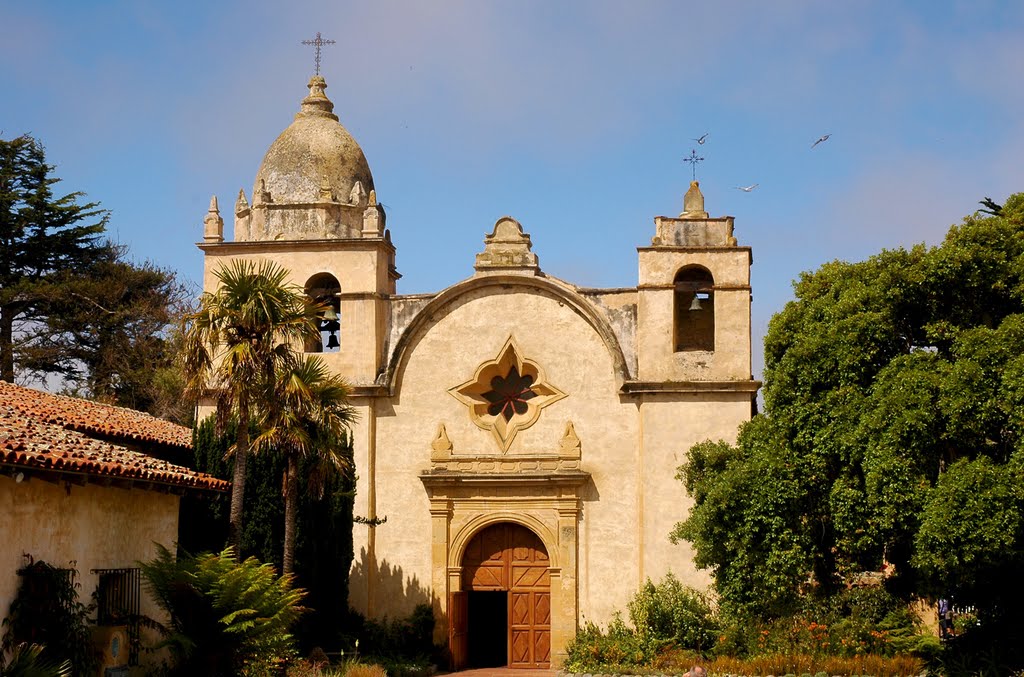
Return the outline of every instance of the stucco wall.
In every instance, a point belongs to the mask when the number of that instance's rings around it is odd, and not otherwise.
[[[501,290],[489,288],[470,291],[437,315],[412,344],[398,377],[396,398],[378,403],[375,479],[376,513],[389,521],[376,529],[375,558],[368,558],[367,527],[357,527],[351,601],[360,611],[367,608],[365,575],[371,568],[381,573],[372,608],[373,614],[394,617],[408,613],[415,603],[445,599],[446,590],[431,590],[431,581],[440,578],[432,573],[430,504],[418,474],[430,468],[430,445],[442,422],[453,445],[452,456],[503,455],[491,433],[474,425],[466,407],[447,392],[470,378],[481,363],[495,358],[508,337],[513,336],[524,357],[539,364],[548,382],[568,395],[544,410],[535,425],[519,433],[505,456],[556,453],[568,421],[572,421],[582,446],[581,468],[591,474],[592,482],[583,489],[578,558],[579,610],[587,619],[606,624],[616,610],[621,610],[646,576],[659,577],[669,568],[693,585],[706,586],[708,577],[694,569],[689,549],[669,543],[668,532],[689,511],[690,502],[674,474],[690,445],[704,439],[734,439],[737,425],[749,416],[749,396],[693,395],[683,401],[645,402],[620,394],[613,356],[589,320],[545,291],[524,286]],[[359,475],[357,513],[366,514],[371,487],[366,449],[369,436],[364,416],[356,434]],[[480,489],[492,511],[515,505],[514,490]]]
[[[79,573],[81,602],[89,604],[99,578],[90,570],[138,566],[136,562],[152,559],[156,554],[155,542],[172,548],[177,538],[179,497],[172,495],[140,490],[105,487],[93,484],[68,486],[30,479],[19,483],[7,475],[0,477],[0,512],[4,517],[0,522],[0,614],[6,617],[20,582],[17,572],[25,563],[23,552],[54,566],[67,567],[72,560]],[[162,615],[142,587],[141,614],[162,620]]]

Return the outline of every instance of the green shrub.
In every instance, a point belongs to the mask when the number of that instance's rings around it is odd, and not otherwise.
[[[706,596],[700,592],[682,584],[670,571],[657,586],[648,580],[634,596],[628,605],[630,619],[634,627],[643,639],[659,644],[671,643],[682,649],[702,653],[714,647],[719,633],[719,625],[712,607]]]
[[[566,671],[579,673],[599,671],[603,672],[632,671],[620,669],[651,665],[661,647],[657,642],[642,637],[625,624],[617,612],[605,633],[596,625],[588,621],[568,646],[565,667]]]
[[[163,635],[163,641],[157,646],[169,649],[173,663],[166,668],[169,675],[202,675],[212,677],[243,675],[250,677],[278,674],[284,661],[293,656],[293,639],[288,630],[303,610],[298,605],[305,592],[292,588],[290,576],[276,576],[273,568],[252,558],[238,562],[231,550],[177,558],[164,547],[159,546],[159,555],[152,561],[140,565],[148,589],[157,603],[171,617],[168,627],[156,625]]]
[[[358,651],[358,655],[371,657],[386,668],[390,677],[421,672],[437,660],[437,648],[433,642],[435,619],[431,605],[423,603],[416,606],[407,618],[375,620],[356,617],[353,622],[354,644]]]
[[[26,656],[33,653],[36,658],[25,661],[59,664],[68,660],[76,675],[91,674],[99,664],[98,652],[92,641],[89,620],[91,609],[80,602],[78,594],[77,569],[55,567],[41,560],[29,560],[29,564],[17,572],[21,581],[16,595],[10,606],[9,615],[3,622],[5,632],[0,652],[11,652],[20,644],[36,644],[40,650],[25,648]]]

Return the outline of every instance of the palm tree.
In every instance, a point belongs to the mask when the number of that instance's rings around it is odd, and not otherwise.
[[[274,394],[274,379],[283,364],[296,361],[296,346],[302,346],[305,338],[319,334],[315,320],[317,307],[308,303],[302,288],[286,283],[288,272],[275,263],[236,260],[214,273],[220,284],[215,292],[201,295],[198,310],[186,316],[183,329],[182,367],[187,381],[187,392],[197,397],[214,393],[217,402],[218,420],[224,422],[233,414],[237,421],[237,439],[232,449],[234,456],[233,482],[229,522],[229,542],[238,552],[242,526],[247,457],[250,450],[250,421],[268,406]]]
[[[350,470],[351,465],[346,453],[349,428],[357,414],[349,404],[349,386],[341,377],[331,373],[319,356],[307,356],[303,359],[283,362],[278,372],[272,406],[266,409],[259,426],[261,432],[252,445],[258,449],[273,448],[284,454],[287,462],[285,482],[285,531],[283,561],[283,573],[289,574],[293,572],[299,483],[298,471],[299,459],[312,459],[314,470],[306,478],[307,485],[315,492],[322,492],[324,479],[334,472]]]

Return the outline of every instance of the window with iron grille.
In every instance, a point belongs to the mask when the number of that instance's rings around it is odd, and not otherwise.
[[[137,665],[140,641],[139,632],[141,585],[140,568],[120,568],[118,569],[93,569],[93,573],[98,575],[98,584],[96,592],[97,616],[97,625],[104,626],[122,625],[126,627],[129,643],[129,665]]]

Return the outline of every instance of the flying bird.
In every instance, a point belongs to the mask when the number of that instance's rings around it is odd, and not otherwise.
[[[830,138],[831,134],[825,134],[817,139],[812,145],[811,147],[812,149],[817,146],[817,145],[826,141]]]
[[[751,192],[760,185],[756,183],[748,186],[736,186],[735,188],[742,191],[747,193]]]
[[[710,133],[706,133],[701,136],[701,137],[693,139],[693,140],[697,142],[698,145],[704,145],[704,144],[706,140]]]

